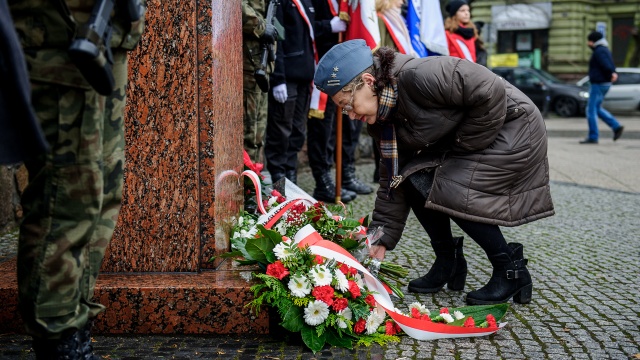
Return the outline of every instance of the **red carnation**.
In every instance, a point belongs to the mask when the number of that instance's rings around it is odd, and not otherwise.
[[[420,319],[424,321],[431,321],[431,319],[429,315],[428,314],[424,314],[420,316]]]
[[[396,333],[400,333],[402,330],[402,329],[399,325],[398,323],[394,322],[394,326],[396,331]]]
[[[343,273],[344,275],[348,275],[349,271],[349,266],[343,263],[339,266],[339,271]]]
[[[276,201],[279,203],[284,203],[286,200],[287,199],[283,196],[278,196]]]
[[[375,307],[376,303],[376,302],[373,295],[371,294],[370,294],[366,296],[365,301],[370,307]]]
[[[337,312],[344,310],[348,305],[348,300],[345,298],[338,298],[333,301],[332,308]]]
[[[350,267],[349,270],[349,274],[353,276],[355,276],[357,273],[357,269],[353,267]]]
[[[421,317],[421,314],[418,309],[414,307],[415,308],[411,308],[411,317],[418,319],[422,318]]]
[[[365,320],[361,318],[361,319],[357,321],[354,325],[354,332],[357,334],[363,333],[366,327],[366,322]]]
[[[385,331],[386,335],[395,335],[397,332],[396,327],[392,321],[387,321],[385,324]]]
[[[449,314],[449,312],[448,308],[444,307],[446,308],[441,308],[440,310],[440,314]]]
[[[495,317],[492,314],[488,314],[486,317],[486,322],[487,320],[488,327],[497,327],[496,321]]]
[[[334,293],[334,289],[329,285],[324,285],[326,286],[321,286],[315,287],[312,291],[312,295],[317,299],[324,302],[328,305],[331,306],[333,303]]]
[[[290,273],[289,272],[287,268],[285,268],[283,264],[278,260],[273,263],[269,264],[267,267],[266,274],[270,276],[272,276],[280,280],[281,280],[286,276]]]
[[[353,299],[357,298],[357,297],[361,296],[360,288],[356,282],[350,280],[348,281],[349,287],[349,292],[350,292]]]
[[[324,263],[324,258],[322,256],[318,255],[316,255],[314,261],[316,264],[320,265]]]
[[[465,327],[469,327],[471,328],[475,327],[475,322],[473,318],[471,317],[470,317],[466,319],[463,326]]]
[[[275,189],[271,191],[271,195],[276,197],[281,196],[283,195],[277,190]]]

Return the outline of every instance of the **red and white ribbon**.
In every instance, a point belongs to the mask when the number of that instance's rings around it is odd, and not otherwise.
[[[364,276],[365,283],[369,290],[373,291],[375,300],[403,330],[410,337],[420,340],[431,340],[447,338],[470,337],[486,336],[495,333],[507,323],[500,323],[496,328],[475,328],[455,326],[412,318],[395,311],[395,307],[382,283],[378,280],[350,254],[343,248],[333,242],[322,239],[321,235],[309,224],[298,231],[294,238],[295,242],[301,247],[308,246],[313,254],[336,260],[360,271]]]

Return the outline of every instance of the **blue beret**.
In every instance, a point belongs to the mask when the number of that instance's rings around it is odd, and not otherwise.
[[[373,58],[371,50],[365,40],[359,39],[344,42],[333,46],[320,60],[316,69],[314,79],[314,84],[320,91],[324,92],[330,96],[334,95],[363,71],[373,64]]]

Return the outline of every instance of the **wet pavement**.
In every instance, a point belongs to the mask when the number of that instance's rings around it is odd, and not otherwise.
[[[297,339],[283,339],[278,333],[267,336],[154,336],[138,335],[116,336],[98,335],[94,337],[95,353],[106,359],[441,359],[640,359],[640,353],[640,182],[640,136],[640,117],[620,117],[629,135],[614,143],[603,128],[599,145],[578,145],[586,130],[586,121],[582,119],[548,119],[551,189],[556,211],[555,216],[514,228],[502,228],[507,241],[524,243],[524,251],[534,283],[533,301],[527,305],[513,304],[504,319],[509,324],[496,334],[488,337],[429,341],[418,341],[405,336],[400,343],[386,346],[359,347],[353,350],[328,347],[315,355],[304,348]],[[469,264],[469,274],[464,292],[444,290],[433,295],[409,294],[395,305],[401,309],[418,300],[431,309],[464,305],[465,292],[477,289],[486,283],[491,273],[490,264],[479,246],[467,237],[465,241],[465,255]],[[427,236],[412,214],[398,248],[387,253],[387,258],[408,267],[411,279],[425,274],[434,258]],[[34,359],[28,336],[14,334],[0,334],[0,359]],[[358,197],[352,204],[355,215],[366,215],[373,208],[374,195]],[[15,252],[15,233],[0,236],[0,261]],[[359,178],[371,181],[374,163],[362,160],[358,167]],[[313,180],[307,171],[299,175],[300,186],[309,192],[313,191]],[[455,235],[464,234],[454,225]]]

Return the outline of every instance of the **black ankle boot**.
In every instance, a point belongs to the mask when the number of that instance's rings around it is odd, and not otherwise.
[[[89,320],[83,329],[78,330],[79,347],[82,355],[82,359],[87,360],[97,360],[101,358],[93,354],[92,337],[91,331],[93,324],[93,320]]]
[[[512,296],[515,303],[527,304],[531,301],[532,295],[532,281],[526,265],[529,261],[523,257],[523,248],[522,244],[516,243],[509,243],[510,254],[501,253],[490,256],[490,260],[493,266],[493,273],[488,283],[480,289],[467,294],[466,302],[470,305],[487,305],[508,302]]]
[[[434,293],[440,291],[446,283],[449,290],[463,290],[467,273],[467,264],[463,252],[463,237],[456,237],[451,241],[431,242],[433,248],[436,255],[436,259],[428,273],[420,278],[410,281],[408,288],[409,292],[426,293]]]
[[[78,332],[74,332],[59,339],[50,339],[34,338],[32,346],[36,356],[36,360],[79,360],[84,359],[81,353]]]
[[[372,188],[359,180],[356,175],[356,170],[354,164],[352,164],[343,166],[343,171],[342,188],[349,190],[358,194],[369,194],[373,192]]]
[[[328,171],[318,175],[314,176],[316,181],[316,187],[313,193],[313,197],[317,200],[329,203],[334,203],[336,199],[335,184]],[[340,195],[340,200],[344,203],[348,203],[356,197],[356,194],[343,189]]]

